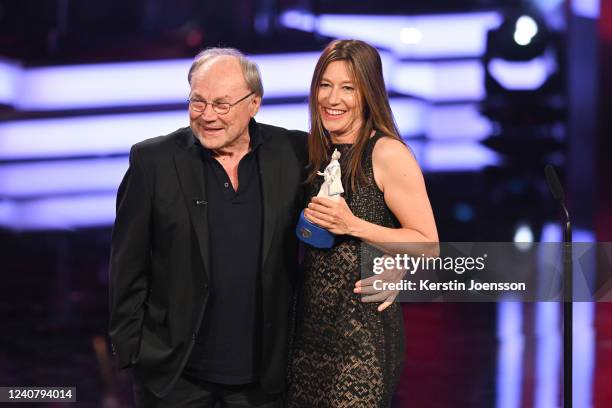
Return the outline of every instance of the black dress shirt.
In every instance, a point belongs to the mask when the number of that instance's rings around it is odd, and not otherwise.
[[[259,276],[261,267],[262,209],[261,181],[256,152],[262,142],[255,126],[250,126],[250,150],[240,161],[238,167],[238,188],[236,192],[226,172],[209,150],[202,148],[208,202],[207,206],[211,249],[210,297],[198,336],[184,372],[186,376],[221,384],[244,384],[256,381],[257,364],[259,360],[260,332]]]

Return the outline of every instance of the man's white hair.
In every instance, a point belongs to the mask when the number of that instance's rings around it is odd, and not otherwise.
[[[188,81],[190,85],[194,74],[202,65],[214,58],[222,56],[231,56],[237,58],[243,73],[245,81],[247,84],[248,88],[258,96],[263,98],[263,87],[259,70],[255,62],[251,61],[242,53],[236,49],[232,48],[216,48],[209,48],[202,51],[195,57],[188,74]]]

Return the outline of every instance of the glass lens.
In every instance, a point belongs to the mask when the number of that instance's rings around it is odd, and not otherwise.
[[[223,114],[227,113],[230,109],[230,104],[228,103],[220,103],[216,104],[213,104],[213,110],[219,114]]]

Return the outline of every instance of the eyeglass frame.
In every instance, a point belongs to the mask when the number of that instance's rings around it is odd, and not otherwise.
[[[196,100],[188,99],[189,106],[192,110],[196,112],[203,113],[206,109],[208,105],[212,105],[211,106],[214,112],[220,115],[224,115],[229,113],[232,107],[247,99],[247,98],[256,93],[252,90],[251,92],[237,101],[233,103],[223,102],[209,102],[205,100]],[[204,108],[200,110],[192,108],[192,104],[193,102],[204,103]],[[228,105],[227,110],[223,112],[219,112],[216,108],[219,108],[219,105]]]

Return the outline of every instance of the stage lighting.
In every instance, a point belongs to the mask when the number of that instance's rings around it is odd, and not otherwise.
[[[489,31],[487,38],[487,54],[492,58],[501,58],[510,61],[528,61],[543,54],[549,42],[549,32],[543,21],[535,15],[524,13],[516,13],[506,17],[503,23],[496,29]]]
[[[535,20],[531,17],[527,15],[521,15],[517,20],[515,26],[515,30],[513,38],[516,43],[521,46],[525,46],[529,45],[534,36],[538,34],[538,26]]]
[[[400,38],[402,43],[410,45],[419,43],[423,39],[423,35],[420,30],[414,27],[404,27],[400,32]]]
[[[548,52],[529,61],[519,62],[509,61],[499,58],[495,58],[489,61],[486,67],[491,76],[505,89],[510,91],[515,90],[530,90],[540,88],[558,68],[555,56],[552,53]]]
[[[513,241],[518,249],[522,250],[526,250],[530,249],[532,245],[531,245],[534,241],[534,235],[531,226],[527,223],[520,223],[517,227],[514,234]]]
[[[532,101],[533,96],[540,97],[557,93],[563,88],[561,73],[563,65],[561,61],[563,53],[559,34],[551,31],[540,17],[535,14],[523,12],[516,12],[506,16],[502,24],[497,28],[489,31],[487,35],[486,51],[482,61],[485,68],[485,87],[489,98],[501,95],[507,96],[511,95],[520,97],[521,92]]]
[[[521,10],[505,16],[504,22],[496,29],[489,31],[487,38],[487,46],[483,61],[486,96],[480,105],[480,112],[493,122],[492,133],[480,143],[502,156],[502,166],[485,168],[486,190],[492,192],[488,204],[491,208],[502,209],[507,225],[512,225],[514,241],[527,242],[538,239],[543,221],[551,216],[546,205],[546,191],[540,187],[545,185],[541,169],[548,162],[563,162],[566,108],[562,33],[553,31],[538,15]]]

